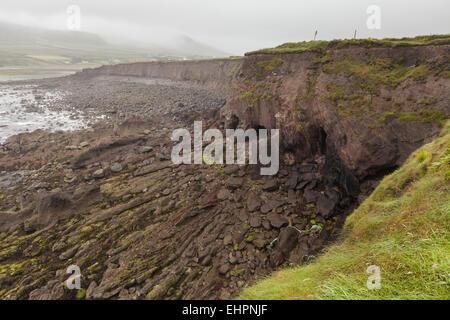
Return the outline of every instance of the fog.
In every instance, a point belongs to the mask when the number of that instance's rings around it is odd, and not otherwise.
[[[0,21],[31,26],[63,30],[67,28],[67,6],[74,4],[81,8],[81,30],[99,34],[110,42],[147,43],[163,43],[181,35],[186,35],[196,40],[233,54],[240,55],[248,51],[277,45],[285,42],[311,40],[318,29],[317,39],[352,38],[356,28],[358,38],[372,37],[377,38],[449,33],[450,29],[450,0],[382,0],[378,1],[356,0],[216,0],[116,0],[1,0],[0,5]],[[381,29],[369,30],[366,23],[369,16],[366,11],[370,5],[378,5],[381,10]]]

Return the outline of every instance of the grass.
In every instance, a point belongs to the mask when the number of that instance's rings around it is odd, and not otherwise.
[[[279,271],[251,287],[245,289],[238,299],[450,299],[450,126],[448,121],[440,136],[433,142],[413,153],[401,168],[385,178],[368,199],[348,217],[342,239],[329,247],[314,261],[308,265]],[[370,275],[366,271],[370,265],[377,265],[381,271],[380,290],[369,290],[366,284]]]
[[[21,68],[26,69],[61,68],[67,68],[78,69],[96,67],[107,64],[147,61],[153,58],[149,53],[142,51],[136,51],[125,49],[115,46],[108,46],[106,47],[95,45],[72,46],[60,44],[53,44],[53,46],[36,46],[31,48],[18,46],[6,46],[0,47],[0,68],[5,69]]]
[[[421,36],[410,38],[392,39],[394,38],[376,39],[369,38],[367,39],[347,39],[328,41],[310,41],[286,43],[276,47],[259,50],[247,53],[246,55],[259,54],[293,53],[296,53],[308,51],[317,51],[322,52],[331,49],[339,49],[354,46],[369,48],[374,47],[388,47],[411,46],[433,45],[450,44],[450,35],[433,35],[429,36]]]
[[[78,300],[84,299],[86,295],[86,289],[81,289],[77,291],[76,298]]]
[[[361,116],[371,109],[372,97],[380,95],[380,89],[384,86],[390,88],[395,88],[401,83],[410,78],[416,81],[424,81],[432,72],[427,65],[423,64],[412,66],[406,65],[402,59],[381,58],[374,56],[370,56],[364,60],[350,55],[344,55],[338,58],[334,59],[327,54],[318,59],[315,63],[320,66],[325,73],[333,75],[345,75],[349,80],[348,82],[338,85],[332,82],[327,83],[328,99],[332,101],[335,106],[340,117],[355,116]],[[387,116],[394,116],[401,121],[418,121],[435,124],[442,127],[448,118],[448,114],[444,112],[434,110],[427,107],[437,103],[438,99],[424,99],[416,105],[421,108],[403,112],[399,108],[405,103],[401,101],[391,102],[393,97],[385,97],[386,101],[391,103],[386,105],[392,107],[383,114],[378,115],[379,121],[383,122]]]
[[[283,60],[279,58],[273,58],[275,59],[265,60],[257,62],[258,67],[262,68],[266,74],[267,73],[270,72],[274,70],[283,63]]]
[[[354,78],[354,83],[359,85],[360,89],[364,89],[373,94],[378,94],[380,85],[385,85],[394,88],[400,83],[411,77],[417,81],[426,79],[429,73],[427,66],[423,65],[412,66],[412,67],[404,65],[399,61],[395,61],[394,59],[386,58],[372,57],[365,61],[349,55],[346,55],[338,59],[331,59],[322,64],[323,71],[330,74],[344,74]]]

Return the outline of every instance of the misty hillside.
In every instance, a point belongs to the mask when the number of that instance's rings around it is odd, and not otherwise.
[[[51,46],[50,47],[65,43],[69,45],[95,45],[102,46],[106,45],[106,42],[98,36],[94,34],[83,32],[76,32],[39,29],[9,24],[0,22],[0,45],[3,46]]]
[[[74,31],[59,31],[19,26],[0,22],[0,67],[4,68],[13,67],[21,67],[36,68],[45,67],[72,68],[76,69],[114,63],[142,61],[165,59],[188,59],[218,57],[223,57],[228,55],[216,49],[195,41],[187,36],[181,36],[174,40],[173,44],[164,46],[156,45],[141,46],[119,45],[110,44],[96,34]]]
[[[180,54],[183,55],[183,53],[188,53],[192,55],[202,57],[200,56],[215,57],[226,57],[230,56],[230,54],[219,50],[210,46],[200,43],[185,35],[180,36],[173,41],[175,45],[173,49]]]

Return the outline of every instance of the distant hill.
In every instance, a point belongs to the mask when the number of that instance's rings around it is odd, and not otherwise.
[[[107,44],[102,38],[97,35],[91,33],[74,31],[62,31],[39,29],[4,23],[0,22],[0,46],[17,46],[21,45],[26,46],[55,46],[63,44],[76,45],[94,45],[103,46]]]
[[[12,68],[16,67],[35,68],[65,68],[78,69],[108,64],[166,59],[175,59],[173,60],[207,58],[228,56],[228,54],[209,46],[205,45],[185,36],[174,39],[173,44],[163,46],[155,45],[142,46],[114,45],[107,42],[99,36],[91,33],[74,31],[59,31],[27,27],[0,22],[0,68]]]
[[[206,45],[194,40],[188,36],[184,35],[174,39],[175,49],[177,51],[181,54],[185,53],[189,53],[191,55],[199,57],[227,57],[231,55],[210,46]]]

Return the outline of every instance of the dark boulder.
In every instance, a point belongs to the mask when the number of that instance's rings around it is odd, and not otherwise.
[[[267,219],[273,227],[278,228],[289,225],[288,224],[288,220],[284,217],[278,214],[274,213],[270,213],[267,215]]]

